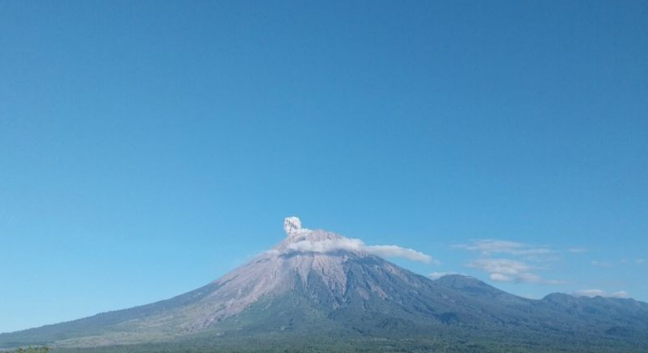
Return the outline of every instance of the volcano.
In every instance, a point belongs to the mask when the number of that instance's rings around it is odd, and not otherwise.
[[[128,309],[104,313],[78,320],[0,335],[0,347],[14,347],[30,345],[49,345],[59,350],[138,351],[186,351],[188,347],[221,351],[453,351],[497,352],[504,351],[547,352],[559,350],[566,352],[646,352],[648,348],[648,304],[631,299],[574,297],[556,292],[540,300],[522,298],[497,289],[472,277],[452,275],[433,280],[406,270],[378,256],[384,248],[367,246],[359,240],[349,238],[327,231],[302,228],[299,218],[289,217],[284,221],[285,239],[271,249],[258,255],[248,263],[199,289],[160,302]],[[405,248],[413,256],[426,256]]]

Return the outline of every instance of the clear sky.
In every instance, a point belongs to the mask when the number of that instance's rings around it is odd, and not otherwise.
[[[425,275],[454,272],[472,275],[507,291],[536,299],[554,291],[599,293],[648,300],[648,48],[648,1],[294,1],[191,1],[4,1],[0,1],[0,332],[22,329],[165,299],[206,284],[283,239],[283,217],[299,215],[305,227],[332,230],[370,245],[400,245],[432,256],[432,263],[395,259],[398,264]]]

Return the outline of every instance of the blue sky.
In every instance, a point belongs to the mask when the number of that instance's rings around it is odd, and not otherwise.
[[[386,244],[410,248],[434,257],[431,263],[394,259],[397,263],[422,274],[454,272],[472,275],[513,293],[537,299],[554,291],[596,290],[648,301],[648,181],[648,5],[645,1],[439,2],[328,1],[266,2],[76,1],[1,1],[0,6],[0,332],[22,329],[165,299],[206,284],[282,240],[285,216],[298,215],[307,228],[325,228],[371,245]]]

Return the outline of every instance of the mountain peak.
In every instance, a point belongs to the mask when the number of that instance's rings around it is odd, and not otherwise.
[[[301,220],[298,217],[292,216],[284,218],[284,230],[286,234],[286,238],[271,250],[269,254],[280,255],[285,255],[291,253],[328,253],[343,250],[361,255],[364,244],[358,239],[347,238],[333,232],[320,229],[311,230],[302,226]]]
[[[450,274],[439,278],[435,280],[435,282],[443,285],[449,287],[457,289],[474,288],[480,288],[484,290],[492,291],[496,291],[498,290],[481,281],[474,277],[456,274]]]
[[[360,257],[365,257],[369,255],[374,255],[382,257],[401,257],[409,260],[427,263],[433,262],[432,257],[416,250],[395,245],[366,245],[362,240],[353,238],[348,238],[330,231],[319,229],[313,230],[303,227],[301,221],[298,217],[292,216],[284,218],[284,230],[287,236],[284,240],[272,249],[263,253],[267,255],[285,255],[291,253],[323,253],[333,254],[338,253],[353,254]]]
[[[372,340],[377,337],[418,339],[435,331],[443,337],[454,337],[458,331],[481,338],[484,331],[492,332],[496,337],[513,336],[526,340],[535,337],[544,340],[547,332],[563,341],[573,339],[572,331],[576,329],[590,337],[632,337],[630,343],[638,346],[648,342],[648,338],[640,335],[648,330],[648,304],[627,300],[595,298],[577,298],[563,294],[553,294],[540,301],[521,298],[495,288],[475,278],[461,275],[447,275],[434,281],[411,272],[385,260],[381,257],[398,255],[417,260],[431,260],[428,255],[393,245],[366,245],[361,240],[347,237],[325,230],[304,228],[299,218],[292,216],[284,219],[285,237],[279,244],[206,286],[167,300],[134,308],[101,314],[80,320],[14,333],[0,335],[0,348],[44,342],[63,347],[78,347],[115,344],[148,343],[158,341],[190,342],[194,339],[205,339],[210,343],[229,339],[233,342],[273,334],[292,345],[293,338],[311,340],[314,331],[331,338],[365,337]]]

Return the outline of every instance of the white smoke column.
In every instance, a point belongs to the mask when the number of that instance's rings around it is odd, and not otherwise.
[[[284,221],[284,230],[288,237],[294,237],[302,235],[306,235],[310,233],[310,229],[302,228],[301,222],[299,218],[294,216],[286,217]]]
[[[290,240],[284,251],[291,252],[307,252],[324,253],[333,252],[339,250],[345,250],[355,252],[364,252],[383,257],[396,257],[426,263],[431,263],[434,261],[431,256],[415,250],[394,245],[366,245],[362,240],[358,239],[348,238],[338,235],[333,238],[318,239],[315,237],[308,237],[315,232],[319,232],[302,227],[302,223],[298,217],[293,216],[284,218],[284,230]]]

